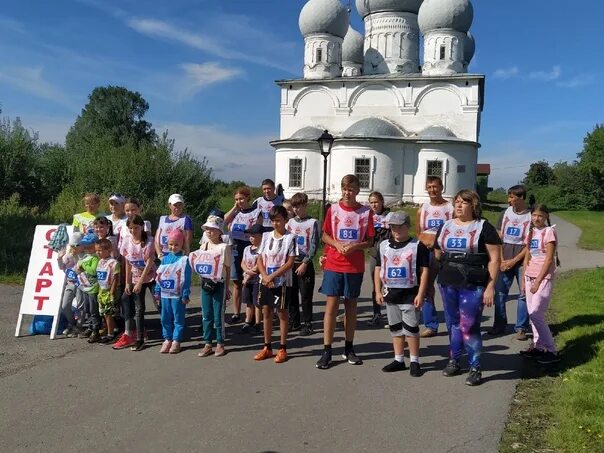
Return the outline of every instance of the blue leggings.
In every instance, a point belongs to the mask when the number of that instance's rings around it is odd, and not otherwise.
[[[470,367],[480,368],[480,356],[482,348],[482,339],[480,329],[480,325],[483,308],[483,301],[484,287],[475,287],[477,286],[459,288],[450,286],[440,286],[440,290],[443,301],[445,318],[449,334],[450,346],[450,359],[460,360],[465,345],[469,360]]]
[[[183,337],[183,333],[185,324],[186,306],[182,303],[182,299],[175,299],[161,298],[161,320],[163,337],[165,340],[181,342]]]
[[[224,344],[224,302],[223,304],[225,286],[223,282],[219,282],[215,292],[211,294],[202,289],[201,292],[201,298],[204,342],[210,345],[214,339],[219,344]]]

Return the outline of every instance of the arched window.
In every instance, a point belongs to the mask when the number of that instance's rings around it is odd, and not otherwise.
[[[322,61],[322,59],[323,53],[321,48],[317,48],[319,49],[316,49],[316,62],[318,63]]]
[[[446,45],[441,45],[440,48],[440,55],[439,59],[442,60],[444,60],[446,57]]]

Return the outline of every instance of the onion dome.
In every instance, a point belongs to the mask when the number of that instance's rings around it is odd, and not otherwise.
[[[379,137],[396,138],[405,137],[404,132],[396,125],[386,120],[380,118],[370,117],[359,120],[350,126],[342,135],[344,137],[366,137],[375,138]]]
[[[473,7],[470,0],[425,0],[421,6],[418,16],[418,21],[421,32],[424,34],[429,31],[440,29],[452,29],[456,31],[466,33],[470,29],[473,19]]]
[[[473,57],[475,52],[475,40],[473,36],[470,32],[467,32],[466,36],[464,39],[464,61],[469,64]]]
[[[347,34],[349,23],[349,16],[347,11],[339,0],[309,0],[302,9],[299,18],[299,27],[301,32],[304,37],[314,34],[328,34],[343,38]]]
[[[423,0],[356,0],[356,7],[359,14],[363,18],[370,14],[380,12],[407,12],[417,14],[421,5]]]
[[[344,61],[362,64],[364,60],[364,41],[363,37],[360,33],[349,26],[348,31],[345,36],[342,45],[342,61]]]

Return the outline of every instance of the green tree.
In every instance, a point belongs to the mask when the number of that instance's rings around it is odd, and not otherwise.
[[[591,192],[589,195],[595,197],[592,209],[604,209],[604,125],[600,124],[595,126],[593,131],[587,134],[584,140],[583,150],[578,155],[579,160],[578,165],[582,173],[582,177],[588,180]]]
[[[147,101],[137,92],[130,91],[125,88],[116,86],[96,87],[90,95],[88,102],[66,136],[66,146],[68,150],[81,150],[93,144],[95,140],[102,138],[108,141],[110,145],[118,147],[130,142],[137,145],[143,142],[153,142],[157,137],[150,123],[142,119],[150,107]]]
[[[531,188],[550,185],[554,182],[554,174],[552,169],[548,163],[544,161],[539,161],[531,164],[527,173],[523,181],[527,188]]]

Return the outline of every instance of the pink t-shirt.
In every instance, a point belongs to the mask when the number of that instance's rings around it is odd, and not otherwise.
[[[545,228],[539,229],[534,228],[531,235],[530,233],[525,240],[525,244],[527,244],[530,255],[530,259],[527,267],[524,274],[529,277],[536,278],[539,274],[544,264],[546,256],[546,244],[553,242],[555,245],[557,242],[557,238],[555,230],[553,226],[546,226]],[[555,269],[555,264],[553,261],[549,270],[544,278],[551,278]],[[530,237],[530,243],[528,242]]]

